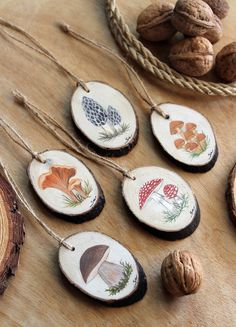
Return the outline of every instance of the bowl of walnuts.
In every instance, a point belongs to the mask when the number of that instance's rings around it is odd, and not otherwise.
[[[115,0],[107,0],[107,14],[109,25],[116,40],[122,49],[134,60],[145,69],[160,79],[176,85],[196,91],[203,94],[214,95],[236,95],[236,41],[225,45],[218,53],[215,49],[215,45],[223,36],[223,24],[222,20],[228,15],[230,9],[227,0],[177,0],[175,4],[167,0],[157,0],[142,11],[137,18],[136,30],[139,36],[138,39],[130,30],[120,12]],[[153,54],[145,44],[149,44],[156,45],[160,43],[168,48],[168,52],[165,62],[161,60],[157,53]],[[201,78],[210,72],[214,74],[218,82],[210,82],[202,79]]]

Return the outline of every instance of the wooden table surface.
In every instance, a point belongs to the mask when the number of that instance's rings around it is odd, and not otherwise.
[[[0,15],[21,26],[35,36],[69,68],[85,80],[99,80],[109,83],[126,94],[136,108],[140,124],[140,135],[138,144],[129,155],[113,160],[129,168],[148,165],[156,165],[172,169],[178,173],[190,183],[197,196],[201,209],[201,222],[199,227],[191,236],[184,240],[172,242],[161,240],[142,229],[130,215],[122,199],[120,190],[121,176],[115,172],[85,160],[86,164],[92,169],[105,192],[106,205],[101,215],[94,220],[81,225],[77,225],[63,221],[44,207],[34,194],[27,179],[26,169],[31,157],[18,147],[1,131],[0,136],[0,153],[24,194],[43,220],[63,236],[85,230],[96,230],[104,232],[125,244],[139,260],[146,272],[148,281],[148,291],[143,300],[129,307],[117,308],[109,308],[90,299],[71,286],[62,276],[57,263],[57,245],[24,211],[26,228],[26,240],[21,252],[20,264],[15,277],[10,280],[8,289],[0,300],[0,327],[89,326],[192,326],[196,327],[217,326],[226,327],[236,326],[236,256],[235,230],[229,219],[224,196],[228,175],[236,159],[235,131],[236,127],[235,98],[209,97],[191,93],[156,81],[141,70],[140,73],[151,95],[159,102],[174,102],[195,108],[209,119],[214,127],[219,147],[219,158],[213,170],[204,174],[192,174],[183,171],[164,158],[159,151],[150,129],[148,108],[135,92],[122,66],[114,59],[63,34],[57,27],[56,23],[62,21],[70,24],[82,33],[113,48],[118,51],[107,25],[104,8],[105,0],[0,0]],[[0,62],[0,108],[1,116],[9,120],[21,133],[36,151],[64,147],[20,107],[13,102],[11,90],[18,88],[43,109],[47,111],[74,133],[70,115],[70,101],[74,86],[71,80],[58,70],[53,63],[1,35]],[[165,256],[173,249],[187,249],[198,255],[204,268],[204,279],[200,291],[195,295],[174,299],[168,296],[163,289],[160,280],[160,265]],[[119,7],[133,31],[137,15],[150,2],[138,0],[129,1],[118,0]],[[231,8],[230,14],[224,21],[224,38],[214,47],[218,51],[223,45],[235,40],[236,18],[235,0],[230,0]]]

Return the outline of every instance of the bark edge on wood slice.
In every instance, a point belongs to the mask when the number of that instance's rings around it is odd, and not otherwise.
[[[135,177],[135,180],[124,178],[122,187],[124,199],[129,209],[141,224],[149,231],[161,238],[171,240],[182,239],[192,234],[198,226],[200,221],[200,209],[196,198],[187,182],[175,173],[166,169],[153,166],[148,167],[140,167],[130,171],[131,175]]]
[[[151,127],[156,140],[166,156],[173,162],[184,170],[192,172],[206,172],[213,168],[218,157],[218,147],[213,129],[208,119],[198,112],[188,107],[170,103],[163,103],[159,105],[164,112],[169,115],[170,119],[166,119],[154,111],[151,114]]]
[[[86,231],[71,235],[65,240],[75,248],[73,252],[60,245],[59,254],[59,264],[62,272],[71,284],[78,288],[78,289],[92,298],[110,306],[124,306],[129,305],[142,299],[146,293],[147,287],[146,275],[141,265],[126,247],[111,237],[99,232],[90,231]]]
[[[230,217],[235,226],[236,226],[236,163],[230,173],[228,180],[228,184],[227,189],[225,195]]]
[[[0,175],[0,294],[3,294],[8,285],[7,281],[10,276],[15,274],[18,265],[20,250],[21,245],[23,244],[25,232],[24,225],[24,220],[22,216],[18,210],[17,204],[16,195],[14,191],[10,185],[2,175]]]
[[[80,87],[77,88],[73,95],[71,102],[71,108],[72,118],[77,130],[84,141],[88,143],[90,148],[97,153],[101,155],[118,157],[127,154],[137,143],[139,134],[138,121],[134,107],[123,93],[108,84],[98,81],[90,81],[86,83],[91,92],[87,92]]]
[[[105,203],[105,198],[101,187],[93,174],[87,166],[81,161],[64,150],[47,150],[39,154],[41,157],[46,160],[46,163],[42,163],[34,159],[30,162],[28,169],[28,175],[32,186],[35,192],[44,204],[51,210],[58,214],[62,218],[70,222],[79,223],[95,218],[101,213]]]

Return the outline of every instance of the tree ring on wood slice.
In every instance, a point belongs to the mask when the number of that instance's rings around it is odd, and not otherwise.
[[[51,150],[40,153],[40,156],[45,160],[44,164],[35,159],[32,160],[28,168],[28,174],[32,185],[36,193],[46,206],[55,212],[62,215],[62,218],[76,223],[80,223],[86,220],[92,219],[99,215],[104,206],[105,200],[102,189],[92,173],[85,165],[84,163],[65,151],[59,150]]]
[[[200,210],[196,199],[190,187],[180,176],[173,172],[163,168],[152,166],[150,167],[141,167],[130,171],[131,175],[135,177],[135,180],[125,177],[123,181],[123,196],[129,208],[136,218],[158,236],[162,238],[171,240],[180,239],[188,236],[194,232],[198,225],[200,220]]]
[[[0,294],[4,294],[3,293],[7,287],[7,280],[11,275],[15,275],[15,273],[18,263],[20,250],[20,246],[23,244],[24,238],[24,225],[23,218],[19,212],[17,206],[16,197],[15,193],[9,183],[0,175]]]
[[[184,106],[168,103],[164,103],[159,105],[164,112],[169,115],[169,119],[166,119],[160,115],[156,111],[152,111],[151,118],[151,124],[153,132],[158,142],[166,155],[177,164],[187,171],[196,172],[205,172],[211,169],[214,165],[218,156],[218,149],[216,139],[212,128],[208,120],[201,114],[194,110]]]
[[[90,231],[85,231],[69,236],[64,240],[74,247],[74,251],[69,250],[61,245],[59,251],[59,261],[60,267],[63,273],[70,282],[84,293],[97,300],[104,302],[109,305],[116,306],[122,306],[131,304],[143,298],[146,292],[147,286],[145,274],[141,266],[129,251],[121,243],[106,235],[98,232]]]
[[[72,116],[75,124],[81,133],[89,142],[92,149],[101,155],[114,156],[121,156],[129,152],[137,142],[138,136],[138,121],[133,107],[127,98],[118,90],[104,83],[96,81],[91,81],[86,83],[86,84],[90,91],[87,92],[79,86],[73,94],[71,105],[72,111]]]
[[[228,182],[228,186],[226,192],[226,199],[229,211],[230,217],[233,223],[236,225],[236,165],[235,165],[230,174]]]

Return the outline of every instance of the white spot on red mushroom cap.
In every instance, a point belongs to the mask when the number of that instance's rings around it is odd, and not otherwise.
[[[176,197],[178,192],[178,187],[172,184],[168,184],[164,186],[163,191],[164,194],[166,198],[171,199]]]
[[[147,182],[140,188],[139,195],[139,207],[141,210],[146,201],[150,195],[163,180],[164,179],[158,178],[160,179],[154,179]]]

